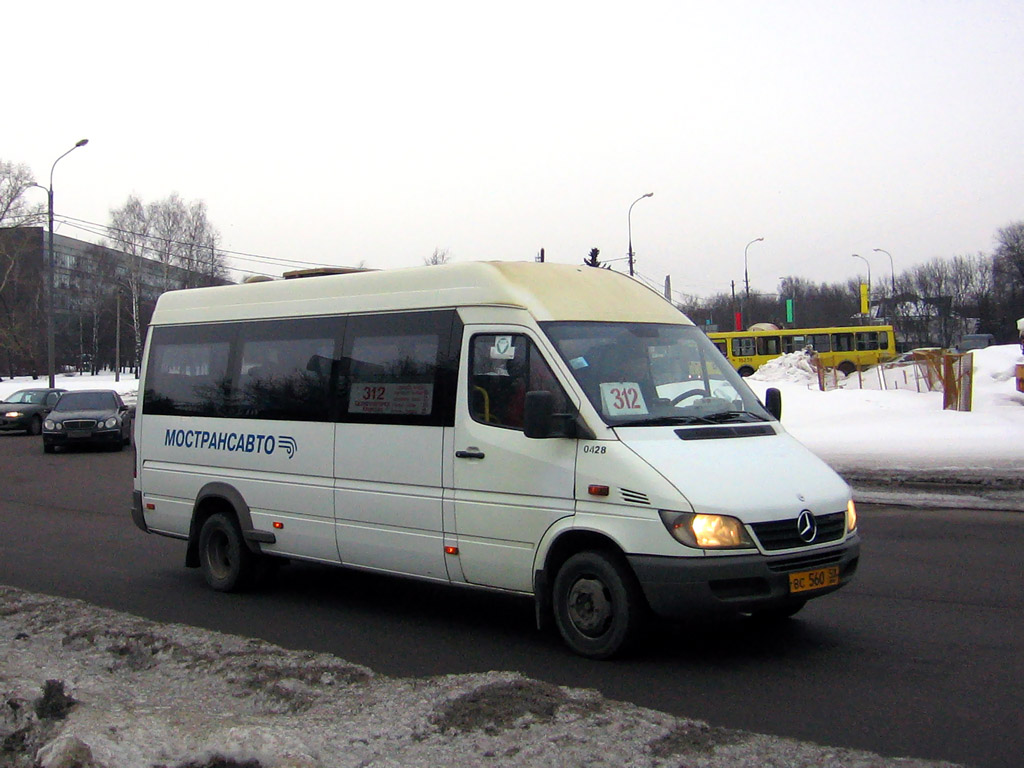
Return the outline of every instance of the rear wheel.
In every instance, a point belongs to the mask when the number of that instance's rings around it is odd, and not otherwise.
[[[199,535],[199,554],[202,573],[209,586],[215,590],[225,592],[237,591],[245,588],[250,583],[253,573],[255,556],[248,549],[243,539],[239,525],[233,516],[219,512],[212,515],[204,522]]]
[[[838,370],[845,375],[848,376],[855,372],[857,369],[856,365],[850,361],[844,361],[837,366]]]
[[[751,376],[754,372],[754,368],[750,366],[743,366],[737,371],[741,377],[747,377]]]
[[[647,610],[640,588],[628,566],[618,557],[602,551],[584,551],[570,557],[556,574],[553,589],[553,603],[555,622],[564,640],[573,651],[583,656],[596,659],[606,659],[626,649],[637,637]]]

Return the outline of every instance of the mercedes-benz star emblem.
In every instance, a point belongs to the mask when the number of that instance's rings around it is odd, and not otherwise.
[[[817,534],[817,528],[816,521],[812,513],[808,510],[803,510],[797,518],[797,526],[798,534],[801,540],[809,544],[813,542]]]

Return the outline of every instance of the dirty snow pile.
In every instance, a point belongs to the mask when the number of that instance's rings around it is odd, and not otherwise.
[[[567,766],[764,766],[809,767],[951,766],[947,763],[896,759],[721,728],[606,699],[594,691],[561,687],[505,672],[412,679],[389,678],[330,655],[287,650],[261,641],[183,626],[159,624],[73,600],[39,595],[0,585],[0,767],[15,768],[339,768],[363,766]]]

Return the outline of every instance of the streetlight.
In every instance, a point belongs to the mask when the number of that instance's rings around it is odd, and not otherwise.
[[[643,195],[633,201],[629,208],[627,217],[628,229],[628,253],[629,275],[634,276],[634,256],[631,241],[631,212],[634,205],[642,199],[652,197],[654,193],[652,192]]]
[[[852,254],[852,257],[860,259],[867,265],[867,302],[862,302],[862,310],[867,310],[860,313],[864,316],[870,312],[871,275],[870,264],[866,258],[857,254]]]
[[[892,255],[887,251],[883,249],[877,248],[872,249],[876,252],[880,252],[885,253],[889,257],[891,270],[891,284],[892,296],[894,299],[896,292],[895,280],[894,273],[894,268]]]
[[[54,274],[54,214],[53,175],[56,164],[64,157],[76,149],[87,144],[89,139],[81,139],[74,146],[56,159],[51,167],[49,188],[47,188],[48,198],[48,230],[47,267],[47,359],[49,383],[50,388],[55,388],[55,357],[54,334],[54,293],[55,289]]]
[[[746,244],[744,251],[744,270],[745,292],[746,299],[749,301],[750,296],[750,292],[748,268],[748,262],[747,249],[754,243],[763,241],[764,237],[759,237]]]

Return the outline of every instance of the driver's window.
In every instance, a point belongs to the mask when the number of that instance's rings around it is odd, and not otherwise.
[[[476,421],[496,426],[520,430],[524,428],[525,394],[529,391],[549,391],[555,396],[554,412],[564,412],[569,408],[568,399],[544,358],[529,338],[521,334],[480,334],[473,337],[471,344],[469,403],[471,416]]]

